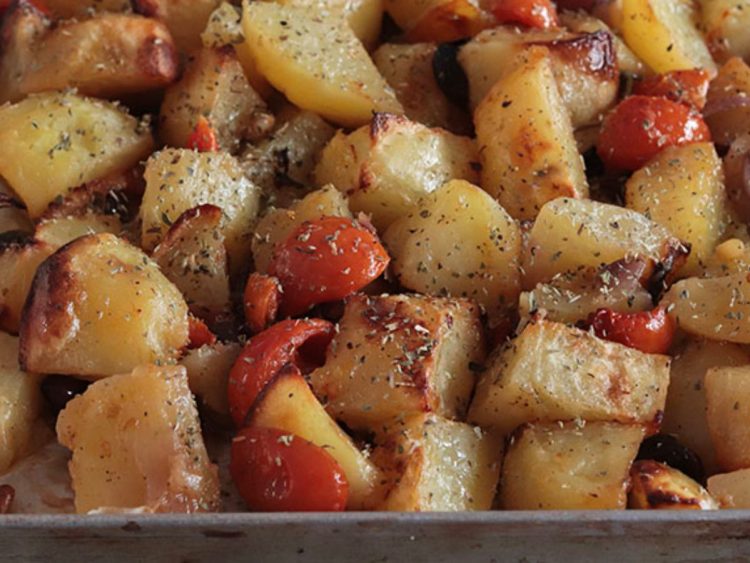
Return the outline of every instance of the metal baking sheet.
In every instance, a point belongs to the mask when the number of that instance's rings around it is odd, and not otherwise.
[[[621,562],[750,561],[750,511],[685,511],[547,512],[422,513],[418,514],[374,513],[322,514],[256,514],[44,516],[7,515],[0,518],[1,561],[59,560],[76,561],[140,561],[221,562],[244,561],[294,562],[327,561],[364,563],[368,562],[473,561],[564,562],[597,561]]]

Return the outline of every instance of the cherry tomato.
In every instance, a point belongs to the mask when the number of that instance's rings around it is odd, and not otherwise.
[[[640,95],[662,97],[693,107],[698,110],[702,110],[705,105],[710,79],[708,72],[700,69],[686,70],[673,71],[662,74],[647,77],[640,81],[635,83],[633,93]]]
[[[676,330],[676,324],[663,307],[658,307],[651,311],[632,313],[621,313],[603,308],[590,315],[588,321],[597,336],[615,342],[634,348],[646,353],[663,354],[667,353],[672,343]]]
[[[269,327],[277,317],[281,296],[281,287],[277,278],[253,272],[249,277],[244,292],[243,301],[246,323],[252,334],[258,333]]]
[[[558,27],[559,23],[557,13],[554,3],[549,0],[494,0],[490,9],[498,22],[502,24],[509,23],[514,23],[529,27],[540,28]]]
[[[348,500],[349,486],[343,470],[334,458],[324,449],[295,435],[271,428],[248,427],[241,430],[232,442],[231,450],[230,473],[241,495],[251,510],[264,511],[344,511]]]
[[[200,116],[193,131],[190,135],[188,141],[188,148],[194,150],[201,152],[215,152],[219,150],[219,146],[215,131],[206,117]]]
[[[282,368],[290,363],[298,367],[303,372],[309,372],[313,368],[323,363],[326,348],[334,333],[334,324],[320,319],[305,319],[303,320],[286,320],[278,323],[248,340],[229,373],[228,392],[229,409],[233,420],[238,427],[243,426],[247,413],[264,387]]]
[[[188,349],[195,349],[206,345],[214,344],[217,339],[204,322],[190,314],[188,317],[189,325],[189,336]]]
[[[374,233],[354,220],[340,217],[325,217],[318,220],[304,223],[291,234],[289,238],[276,248],[268,273],[277,277],[283,289],[281,312],[283,316],[300,315],[314,305],[341,299],[361,289],[377,278],[385,271],[390,259],[386,251]]]
[[[711,140],[710,131],[699,113],[682,104],[660,97],[634,95],[623,100],[605,119],[598,142],[597,153],[607,166],[616,169],[635,170],[643,166],[653,157],[666,147]]]

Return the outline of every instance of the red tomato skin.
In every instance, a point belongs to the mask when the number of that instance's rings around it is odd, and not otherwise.
[[[294,316],[304,313],[314,305],[341,299],[363,288],[382,274],[391,259],[375,234],[352,219],[337,217],[325,217],[319,220],[304,223],[276,248],[269,270],[270,274],[278,278],[283,289],[281,316]]]
[[[650,311],[631,313],[620,313],[604,308],[598,310],[589,316],[588,322],[598,337],[634,348],[646,353],[659,354],[665,354],[669,351],[676,332],[676,323],[662,306]]]
[[[203,321],[191,315],[188,316],[189,328],[189,332],[188,349],[196,349],[206,345],[211,345],[217,342],[217,338]]]
[[[188,141],[188,148],[194,150],[201,152],[215,152],[219,150],[219,146],[215,131],[207,118],[200,116],[193,131],[190,135]]]
[[[237,427],[243,427],[248,412],[258,395],[273,377],[288,364],[293,364],[304,370],[321,363],[327,346],[334,334],[334,324],[321,319],[306,319],[302,320],[284,320],[248,340],[231,369],[228,382],[228,397],[230,414]],[[303,346],[312,353],[318,352],[321,357],[307,358],[299,351]]]
[[[610,169],[633,170],[639,169],[666,147],[683,145],[696,142],[710,141],[711,137],[709,129],[700,114],[685,105],[660,97],[634,95],[625,99],[607,116],[602,127],[597,146],[597,154]]]
[[[281,286],[277,278],[258,273],[254,273],[249,276],[243,295],[243,304],[246,323],[252,335],[263,331],[271,325],[277,317],[281,298]]]
[[[295,435],[271,428],[248,427],[241,430],[232,442],[231,449],[230,474],[241,495],[251,510],[271,512],[286,511],[344,511],[348,500],[349,485],[345,475],[337,461],[324,449]]]
[[[536,28],[542,28],[559,27],[559,22],[555,5],[549,0],[493,0],[490,10],[499,24],[518,24],[529,27]]]
[[[647,77],[635,83],[633,93],[639,95],[661,97],[701,110],[705,107],[710,79],[709,73],[701,68],[700,69],[686,70],[673,71],[662,74]]]

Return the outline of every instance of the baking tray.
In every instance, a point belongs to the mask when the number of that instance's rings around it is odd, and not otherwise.
[[[551,511],[547,512],[281,514],[122,515],[72,516],[7,515],[0,518],[0,561],[62,560],[71,561],[150,561],[211,562],[253,561],[286,562],[326,561],[366,563],[398,561],[421,562],[460,561],[577,562],[581,561],[650,562],[750,561],[750,511],[604,511],[574,512]]]

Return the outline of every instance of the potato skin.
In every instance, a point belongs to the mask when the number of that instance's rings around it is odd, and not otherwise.
[[[632,466],[630,472],[632,485],[628,500],[628,507],[638,509],[697,510],[718,509],[718,504],[704,488],[681,472],[667,465],[651,460],[638,460]]]

